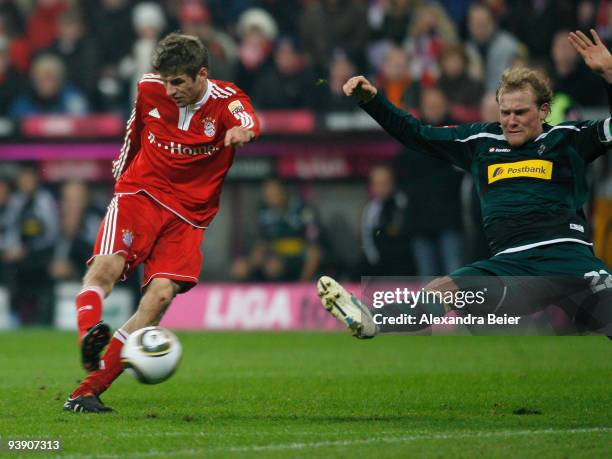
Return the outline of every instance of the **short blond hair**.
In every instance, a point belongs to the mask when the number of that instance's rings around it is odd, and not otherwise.
[[[505,70],[501,77],[500,82],[496,91],[496,99],[498,103],[502,91],[522,90],[529,86],[532,88],[536,97],[536,103],[539,107],[544,104],[551,104],[553,98],[553,94],[549,80],[543,75],[535,70],[523,67],[514,67]]]

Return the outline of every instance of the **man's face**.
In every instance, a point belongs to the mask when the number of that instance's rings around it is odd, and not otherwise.
[[[288,200],[287,195],[281,183],[276,180],[271,180],[264,183],[263,188],[263,195],[266,205],[272,208],[276,208],[281,209],[285,207]]]
[[[469,12],[468,19],[468,27],[470,35],[478,44],[483,45],[487,43],[494,31],[495,26],[490,13],[485,8],[479,7],[475,7]]]
[[[442,124],[446,120],[448,108],[446,98],[440,90],[431,88],[422,92],[420,106],[422,118],[427,124],[438,125]]]
[[[385,167],[377,167],[370,172],[370,191],[374,197],[383,200],[388,198],[393,195],[395,186],[393,178],[389,169]]]
[[[499,107],[500,113],[500,122],[505,138],[510,145],[517,147],[535,138],[543,132],[542,124],[549,112],[549,104],[544,104],[540,107],[537,106],[534,92],[530,87],[523,89],[507,91],[502,91],[500,95]]]
[[[32,81],[37,94],[44,99],[50,99],[56,96],[60,90],[63,83],[61,73],[61,69],[58,69],[56,65],[49,63],[44,63],[32,69]]]
[[[201,68],[195,79],[186,74],[168,75],[162,75],[162,80],[166,89],[166,93],[180,108],[197,102],[201,99],[207,86],[207,68]]]

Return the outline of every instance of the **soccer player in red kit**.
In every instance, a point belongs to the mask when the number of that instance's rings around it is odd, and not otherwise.
[[[134,109],[128,122],[123,147],[117,160],[113,162],[113,173],[116,179],[115,193],[101,226],[82,289],[76,298],[77,318],[83,366],[89,373],[64,404],[64,410],[79,412],[102,412],[112,410],[101,403],[99,397],[121,373],[120,350],[130,333],[143,327],[158,324],[176,294],[188,291],[198,280],[201,267],[200,246],[207,226],[218,211],[220,195],[224,180],[234,158],[235,149],[259,137],[259,123],[247,95],[233,84],[208,78],[208,52],[197,37],[173,33],[160,40],[151,62],[155,73],[145,74],[138,84],[138,93]],[[109,326],[101,321],[103,299],[108,296],[117,281],[126,278],[141,262],[144,266],[143,294],[136,312],[112,337]],[[101,352],[108,343],[106,351],[100,359]]]

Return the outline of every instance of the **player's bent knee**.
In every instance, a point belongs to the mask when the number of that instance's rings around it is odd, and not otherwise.
[[[180,287],[177,283],[168,279],[158,278],[154,278],[147,287],[145,294],[142,298],[135,316],[135,321],[133,325],[139,328],[146,326],[157,325],[161,320],[167,308],[176,294],[178,293]]]
[[[179,285],[175,282],[169,279],[161,278],[154,278],[148,286],[143,300],[150,304],[158,305],[164,308],[169,305],[173,298],[175,297],[179,290]]]
[[[111,255],[99,255],[95,257],[83,279],[83,283],[97,285],[103,288],[108,295],[121,276],[125,267],[125,260],[122,256],[115,254]]]

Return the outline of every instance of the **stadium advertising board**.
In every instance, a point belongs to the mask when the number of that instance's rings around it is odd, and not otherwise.
[[[310,284],[208,284],[195,286],[189,293],[177,297],[162,320],[161,325],[173,329],[245,330],[338,330],[344,328],[321,307],[316,289]],[[358,290],[360,285],[356,284],[348,287]]]

